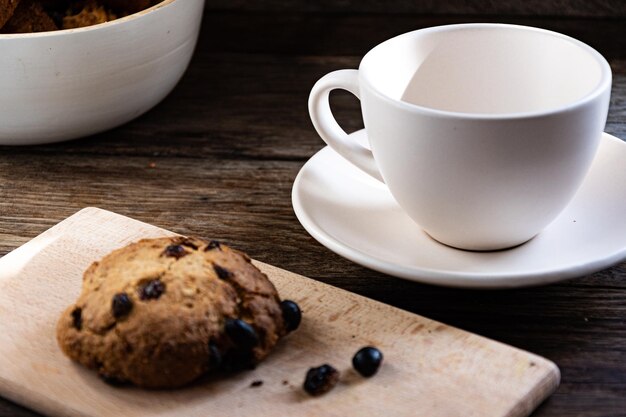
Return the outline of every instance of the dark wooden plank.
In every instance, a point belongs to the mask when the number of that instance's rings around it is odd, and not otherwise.
[[[500,14],[513,15],[558,16],[584,16],[603,17],[626,16],[626,3],[620,0],[530,0],[526,1],[514,0],[489,1],[479,0],[450,0],[446,1],[426,0],[419,1],[397,0],[344,0],[340,1],[328,0],[305,1],[299,0],[257,0],[253,1],[239,0],[213,0],[207,2],[206,8],[208,12],[216,10],[247,11],[297,12],[356,13],[383,13],[394,14],[405,13],[428,14],[447,14],[496,15]]]
[[[300,166],[299,162],[275,161],[225,160],[218,164],[198,158],[159,157],[156,167],[150,168],[148,158],[103,155],[86,158],[81,155],[42,155],[34,159],[27,155],[18,154],[1,160],[0,172],[12,174],[0,178],[3,188],[0,197],[0,231],[3,252],[19,244],[84,206],[95,205],[181,232],[226,239],[259,259],[406,309],[546,356],[556,361],[563,370],[563,387],[541,412],[549,415],[605,415],[619,405],[618,396],[626,392],[626,364],[622,360],[626,346],[626,290],[623,278],[626,274],[626,264],[589,277],[546,287],[520,290],[487,292],[455,290],[425,286],[396,279],[361,268],[330,252],[312,240],[298,224],[291,211],[289,196],[292,179]],[[569,398],[581,391],[581,386],[593,389],[593,396]],[[588,414],[583,411],[591,402],[593,407]]]
[[[244,14],[226,11],[207,14],[204,22],[207,42],[201,47],[224,52],[263,53],[273,53],[303,55],[350,55],[361,56],[378,43],[402,33],[427,27],[459,23],[479,23],[484,22],[517,24],[538,27],[563,33],[586,42],[608,57],[615,58],[626,58],[626,17],[618,17],[617,13],[606,19],[576,17],[563,17],[558,14],[554,17],[516,16],[491,14],[471,15],[446,15],[402,14],[390,16],[382,14],[367,14],[363,15],[347,14],[330,15],[323,13],[281,13],[257,12]]]
[[[406,282],[364,269],[326,250],[306,235],[292,215],[288,197],[292,179],[300,164],[293,162],[225,161],[219,165],[199,159],[160,157],[155,168],[149,168],[145,157],[118,157],[105,155],[86,159],[80,155],[43,155],[34,160],[27,155],[18,155],[0,165],[0,172],[12,172],[11,177],[0,179],[6,185],[3,189],[0,223],[3,245],[17,245],[85,205],[97,205],[181,232],[224,238],[260,259],[379,300],[545,355],[558,363],[564,372],[563,386],[539,415],[609,415],[626,389],[624,355],[626,296],[623,280],[626,270],[623,265],[590,277],[546,287],[513,291],[482,292],[443,289]],[[589,392],[572,400],[569,395],[581,393],[582,387],[593,387],[593,397]],[[595,405],[588,414],[580,411],[590,404]]]

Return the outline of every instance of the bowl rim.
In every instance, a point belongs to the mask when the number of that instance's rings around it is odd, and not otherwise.
[[[14,33],[0,34],[0,41],[7,39],[15,39],[38,38],[58,36],[66,35],[72,33],[84,32],[101,29],[112,26],[122,24],[129,21],[134,20],[178,1],[183,1],[181,0],[162,0],[161,2],[141,11],[113,20],[84,27],[67,29],[62,29],[51,31],[24,33]]]

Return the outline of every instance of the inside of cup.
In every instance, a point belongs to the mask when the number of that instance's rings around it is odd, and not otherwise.
[[[500,25],[457,25],[413,32],[392,39],[378,46],[368,53],[361,64],[360,71],[374,89],[391,98],[423,107],[452,112],[486,114],[521,113],[545,111],[562,107],[580,100],[594,91],[602,81],[603,71],[598,54],[590,48],[570,38],[551,32],[516,26]]]

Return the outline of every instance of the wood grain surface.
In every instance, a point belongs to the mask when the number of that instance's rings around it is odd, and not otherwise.
[[[387,14],[408,13],[454,15],[452,14],[495,15],[574,16],[611,17],[626,16],[626,3],[619,0],[530,0],[525,1],[515,0],[449,0],[445,1],[431,0],[410,1],[404,0],[316,0],[312,1],[294,0],[211,0],[206,7],[208,12],[216,10],[288,12],[316,12],[383,13]]]
[[[561,387],[533,416],[578,416],[585,417],[626,416],[626,295],[626,263],[587,277],[545,287],[506,291],[469,291],[437,288],[396,279],[362,268],[328,251],[308,236],[295,218],[290,203],[291,184],[303,162],[324,145],[310,124],[305,101],[312,85],[321,75],[336,69],[357,67],[361,55],[385,37],[428,24],[456,23],[465,16],[349,13],[244,11],[233,9],[208,13],[195,58],[177,89],[158,107],[132,123],[108,133],[63,144],[24,148],[0,148],[0,255],[8,252],[85,206],[98,206],[180,232],[225,239],[262,261],[530,351],[554,360],[562,371]],[[577,36],[606,54],[613,68],[614,80],[607,132],[626,140],[626,23],[617,15],[606,19],[555,15],[536,17],[477,15],[466,20],[492,20],[529,24],[554,29]],[[333,107],[346,131],[362,127],[357,100],[347,94],[334,94]],[[0,417],[37,415],[0,399]]]
[[[11,320],[0,321],[0,394],[50,415],[75,416],[205,416],[207,412],[224,417],[280,415],[354,417],[377,417],[386,413],[398,417],[415,415],[415,410],[431,417],[524,417],[557,388],[560,377],[557,367],[546,359],[304,277],[266,264],[256,263],[270,278],[283,298],[295,300],[304,312],[301,327],[280,343],[270,357],[254,370],[219,379],[211,379],[184,389],[154,391],[106,386],[93,372],[74,364],[64,356],[56,344],[55,331],[58,317],[81,291],[83,271],[92,263],[112,251],[140,239],[171,235],[169,231],[97,208],[86,208],[55,226],[0,260],[0,312],[11,315]],[[337,367],[342,375],[338,387],[322,397],[312,398],[302,391],[301,385],[307,368],[329,363]],[[385,356],[384,364],[374,378],[364,379],[351,370],[350,359],[359,348],[367,345],[379,347]],[[251,387],[251,381],[262,381],[262,387]]]

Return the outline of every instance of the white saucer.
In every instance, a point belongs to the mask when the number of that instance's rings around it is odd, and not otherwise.
[[[296,178],[292,192],[292,202],[297,217],[307,231],[322,244],[338,254],[366,267],[395,276],[421,282],[439,285],[474,288],[503,288],[545,284],[593,273],[626,259],[626,142],[605,133],[589,174],[575,198],[559,217],[534,239],[516,248],[495,252],[472,252],[455,249],[434,241],[402,211],[385,186],[359,170],[327,147],[318,152],[303,167]],[[365,130],[351,134],[361,143],[367,144]]]

